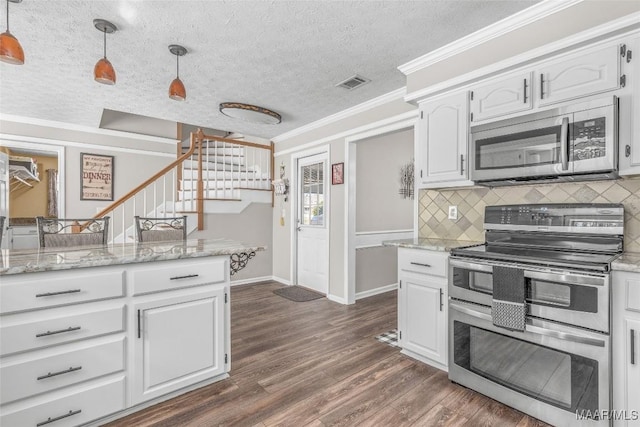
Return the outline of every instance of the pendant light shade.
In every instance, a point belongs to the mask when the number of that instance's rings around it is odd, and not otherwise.
[[[19,3],[23,0],[6,0],[7,11],[6,24],[6,31],[0,34],[0,61],[11,64],[20,65],[24,64],[24,53],[19,41],[9,32],[9,2]]]
[[[94,77],[95,81],[103,84],[112,85],[116,84],[116,74],[113,66],[106,56],[106,35],[107,33],[111,34],[117,31],[117,27],[111,22],[101,19],[94,19],[93,23],[96,28],[104,34],[104,41],[103,43],[104,53],[103,57],[97,62],[94,68]]]
[[[179,77],[179,57],[184,56],[187,52],[186,48],[182,46],[178,45],[169,45],[170,52],[176,56],[176,77],[171,83],[169,89],[169,97],[174,100],[178,101],[182,101],[186,100],[186,91],[185,87],[183,83]]]

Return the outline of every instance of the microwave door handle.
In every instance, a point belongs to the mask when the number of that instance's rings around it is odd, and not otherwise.
[[[568,130],[569,126],[569,120],[566,116],[562,120],[560,140],[561,157],[562,169],[564,171],[568,170],[568,164],[569,138],[569,134]]]

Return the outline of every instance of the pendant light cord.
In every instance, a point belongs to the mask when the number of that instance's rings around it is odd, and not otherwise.
[[[6,0],[7,16],[6,18],[7,28],[6,32],[9,33],[9,0]]]
[[[106,60],[106,36],[107,32],[105,27],[103,31],[104,35],[104,40],[103,47],[104,57]]]
[[[176,61],[177,59],[176,66],[176,76],[179,80],[179,59],[180,55],[176,55]]]

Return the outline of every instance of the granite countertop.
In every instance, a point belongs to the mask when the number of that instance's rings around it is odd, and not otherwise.
[[[448,252],[455,248],[482,244],[485,242],[477,241],[468,241],[444,239],[420,238],[416,238],[412,239],[405,239],[386,241],[382,243],[385,246],[393,246],[407,248],[428,250]]]
[[[2,250],[2,255],[0,267],[0,275],[10,275],[26,273],[52,271],[115,265],[193,258],[256,252],[265,250],[265,246],[257,245],[248,245],[235,241],[224,239],[192,239],[185,242],[174,242],[120,243],[106,245],[63,248],[54,248],[15,250]]]
[[[612,270],[634,272],[640,272],[640,253],[626,252],[627,253],[622,253],[620,257],[613,261],[611,265]]]

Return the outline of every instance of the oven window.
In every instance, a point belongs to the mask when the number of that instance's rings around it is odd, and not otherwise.
[[[493,291],[493,277],[491,273],[470,270],[457,267],[454,268],[452,281],[454,286],[491,295]]]
[[[483,170],[526,167],[538,165],[559,163],[561,125],[549,127],[477,140],[475,144],[476,169]]]
[[[529,342],[502,335],[460,322],[454,321],[454,362],[465,369],[501,385],[554,406],[573,412],[577,410],[596,410],[598,405],[598,362],[594,360],[556,350]]]

